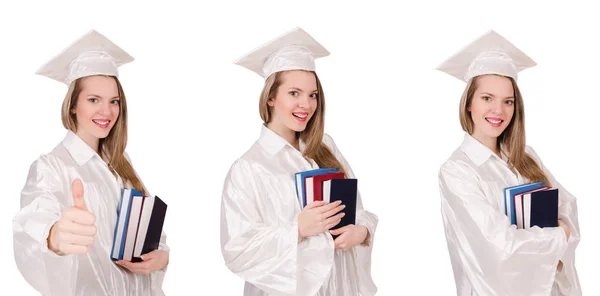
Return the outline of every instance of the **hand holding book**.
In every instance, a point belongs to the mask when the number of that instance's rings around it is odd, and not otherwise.
[[[363,226],[357,226],[352,224],[334,230],[330,230],[330,233],[335,236],[339,236],[334,241],[336,249],[346,250],[351,248],[364,242],[367,237],[368,233],[368,229]]]
[[[124,260],[120,260],[115,262],[121,266],[122,266],[135,273],[146,274],[146,275],[163,268],[168,264],[169,257],[169,253],[167,251],[159,250],[155,250],[141,256],[142,262],[131,262]]]
[[[570,229],[568,225],[560,219],[558,219],[558,223],[559,227],[562,227],[565,232],[567,242],[569,240],[570,236]],[[560,272],[562,271],[563,266],[563,262],[561,261],[560,260],[557,266],[557,271]]]
[[[322,216],[315,216],[307,220],[301,227],[299,218],[299,238],[317,234],[331,229],[342,228],[346,226],[355,224],[356,216],[356,207],[358,191],[357,186],[358,180],[353,178],[345,178],[344,173],[338,172],[337,168],[321,168],[308,171],[297,172],[294,177],[296,184],[296,192],[299,202],[303,209],[301,214],[303,218],[307,217],[311,214],[320,213]],[[327,207],[331,204],[344,205],[339,209],[332,211],[335,206]],[[318,207],[325,207],[327,210],[312,210],[315,203]],[[338,235],[330,232],[335,240]],[[304,213],[304,209],[308,208],[312,209]],[[311,235],[304,235],[309,232]],[[343,212],[336,215],[339,211]]]
[[[300,239],[325,232],[340,223],[342,217],[344,217],[345,213],[338,213],[346,207],[340,203],[341,201],[332,202],[327,204],[323,201],[317,201],[309,204],[302,210],[298,217],[298,233]]]
[[[570,230],[569,226],[560,219],[558,219],[558,223],[559,227],[562,227],[565,232],[567,241],[569,240],[570,236]]]

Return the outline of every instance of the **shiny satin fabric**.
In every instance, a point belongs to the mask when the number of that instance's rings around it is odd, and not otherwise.
[[[69,130],[63,141],[49,154],[43,155],[32,164],[21,197],[21,208],[14,218],[13,224],[14,255],[19,270],[30,285],[43,295],[71,296],[69,295],[164,295],[161,288],[166,267],[149,275],[135,274],[113,263],[110,258],[116,223],[118,206],[121,197],[122,181],[111,173],[106,163],[82,140]],[[84,187],[84,198],[87,209],[96,215],[97,234],[87,254],[59,256],[47,248],[47,239],[51,226],[60,219],[62,208],[73,205],[71,190],[71,181],[80,177]],[[168,250],[165,234],[163,232],[159,249]]]
[[[441,194],[441,206],[446,238],[456,283],[457,295],[541,295],[581,295],[581,289],[575,265],[575,250],[580,240],[580,235],[576,199],[556,181],[532,148],[527,147],[525,151],[538,162],[554,187],[559,188],[559,216],[572,230],[568,243],[562,227],[546,228],[517,229],[504,213],[504,198],[503,189],[510,186],[528,183],[521,175],[510,170],[505,154],[501,159],[485,146],[466,133],[464,142],[441,167],[439,175],[439,182]],[[563,262],[563,268],[561,272],[556,271],[559,260]]]
[[[295,191],[294,173],[319,168],[313,160],[306,160],[301,153],[272,131],[263,126],[260,138],[244,155],[233,164],[224,183],[221,214],[221,241],[222,253],[227,267],[246,282],[243,296],[281,295],[320,296],[343,295],[347,296],[360,295],[373,295],[378,291],[370,275],[372,245],[378,220],[377,216],[364,210],[360,195],[358,195],[356,224],[368,227],[370,235],[368,246],[359,245],[347,251],[335,250],[333,240],[330,234],[324,233],[306,238],[298,242],[298,228],[297,219],[301,209]],[[324,141],[346,169],[348,178],[354,176],[349,165],[329,136],[325,134]],[[300,142],[300,150],[304,151],[304,143]]]

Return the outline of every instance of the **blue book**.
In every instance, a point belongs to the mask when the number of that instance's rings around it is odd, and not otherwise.
[[[317,175],[337,172],[339,170],[336,168],[321,168],[302,172],[295,173],[295,180],[296,190],[297,196],[303,208],[306,206],[305,185],[305,178]]]
[[[505,204],[504,202],[505,213],[509,218],[512,224],[516,225],[516,218],[514,201],[513,197],[514,195],[541,188],[545,186],[545,183],[541,182],[532,183],[524,184],[508,187],[504,189],[504,198]]]
[[[134,189],[128,188],[124,188],[122,191],[121,203],[118,210],[117,216],[117,222],[114,235],[111,257],[114,260],[123,260],[123,253],[125,245],[125,240],[127,232],[129,221],[130,209],[132,200],[134,196],[143,196],[142,193]]]

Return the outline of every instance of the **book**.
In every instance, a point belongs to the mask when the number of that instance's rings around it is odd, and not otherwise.
[[[524,228],[527,229],[536,226],[541,228],[548,227],[558,227],[558,213],[559,191],[556,187],[524,194],[523,199],[523,206]]]
[[[125,188],[122,190],[121,203],[118,210],[112,250],[111,255],[111,260],[124,260],[134,262],[144,261],[139,256],[158,249],[159,245],[167,209],[167,205],[157,196],[152,197],[146,196],[132,188]]]
[[[313,181],[313,193],[312,193],[314,202],[315,201],[322,201],[323,199],[323,182],[328,180],[335,179],[341,179],[345,178],[345,174],[340,172],[335,173],[323,174],[312,177]],[[310,191],[310,188],[307,187],[307,197]]]
[[[167,209],[167,205],[157,196],[152,197],[147,197],[145,203],[147,206],[146,210],[151,213],[148,218],[147,212],[144,216],[144,222],[140,221],[140,225],[138,231],[138,235],[135,244],[135,250],[133,254],[133,262],[138,262],[143,261],[140,256],[159,248],[160,240],[161,236]]]
[[[336,215],[343,212],[345,215],[338,224],[331,228],[332,230],[356,223],[356,207],[358,191],[357,184],[357,179],[345,179],[345,174],[341,172],[340,173],[337,168],[321,169],[295,173],[296,193],[302,208],[315,201],[322,201],[328,203],[340,200],[346,207]],[[338,235],[333,235],[334,240]]]
[[[314,178],[316,177],[312,176],[314,177],[307,177],[305,180],[306,203],[306,205],[308,205],[315,201],[314,198]]]
[[[305,180],[308,176],[309,177],[321,174],[332,173],[337,171],[337,168],[320,168],[317,169],[295,173],[295,183],[297,196],[302,208],[306,207]]]
[[[539,188],[538,188],[520,193],[513,196],[515,207],[516,224],[518,229],[524,229],[524,211],[523,196],[532,192],[549,189],[551,187],[544,186]]]
[[[153,197],[146,197],[143,205],[142,212],[140,216],[140,226],[137,233],[136,241],[133,253],[133,258],[138,258],[142,255],[142,251],[144,244],[146,235],[148,231],[148,227],[152,213],[154,205]]]
[[[139,224],[139,220],[141,213],[142,208],[142,204],[145,198],[141,196],[134,196],[131,203],[129,219],[126,235],[124,250],[122,256],[122,260],[131,261],[136,238],[138,231]]]
[[[140,192],[130,188],[124,188],[122,192],[121,202],[118,210],[118,214],[116,227],[114,235],[111,257],[114,260],[122,260],[125,244],[125,240],[127,233],[129,223],[130,207],[132,200],[133,196],[143,196]]]
[[[504,189],[504,207],[505,213],[508,217],[512,224],[516,225],[516,218],[514,201],[513,197],[517,194],[535,189],[545,186],[544,182],[537,182],[533,183],[524,184],[508,187]]]
[[[518,229],[528,229],[535,226],[542,227],[558,227],[558,213],[559,189],[546,186],[540,182],[536,183],[526,184],[519,186],[515,186],[505,189],[505,194],[515,193],[510,196],[505,196],[505,212],[511,219],[511,224],[516,225]]]
[[[337,229],[352,224],[356,224],[356,207],[358,190],[357,185],[358,179],[331,179],[323,182],[323,200],[327,202],[333,202],[339,200],[346,206],[341,212],[346,214],[342,218],[340,223],[331,229]]]

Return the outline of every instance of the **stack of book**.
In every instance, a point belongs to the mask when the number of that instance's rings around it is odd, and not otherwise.
[[[158,196],[145,196],[137,190],[130,188],[124,188],[122,191],[121,203],[118,210],[118,215],[111,255],[111,260],[124,260],[134,262],[142,262],[141,255],[145,254],[154,250],[158,249],[166,212],[167,206]]]
[[[558,227],[558,212],[559,192],[558,188],[552,188],[547,186],[542,182],[530,183],[504,188],[504,203],[505,213],[508,217],[513,225],[516,225],[518,229],[527,229],[535,226],[542,227]]]
[[[346,207],[342,210],[345,214],[340,223],[331,229],[336,229],[351,224],[355,224],[357,195],[357,179],[349,178],[345,178],[344,173],[338,172],[338,168],[324,168],[307,171],[299,172],[295,174],[295,178],[296,192],[299,202],[303,208],[315,201],[324,201],[328,203],[340,200]]]

